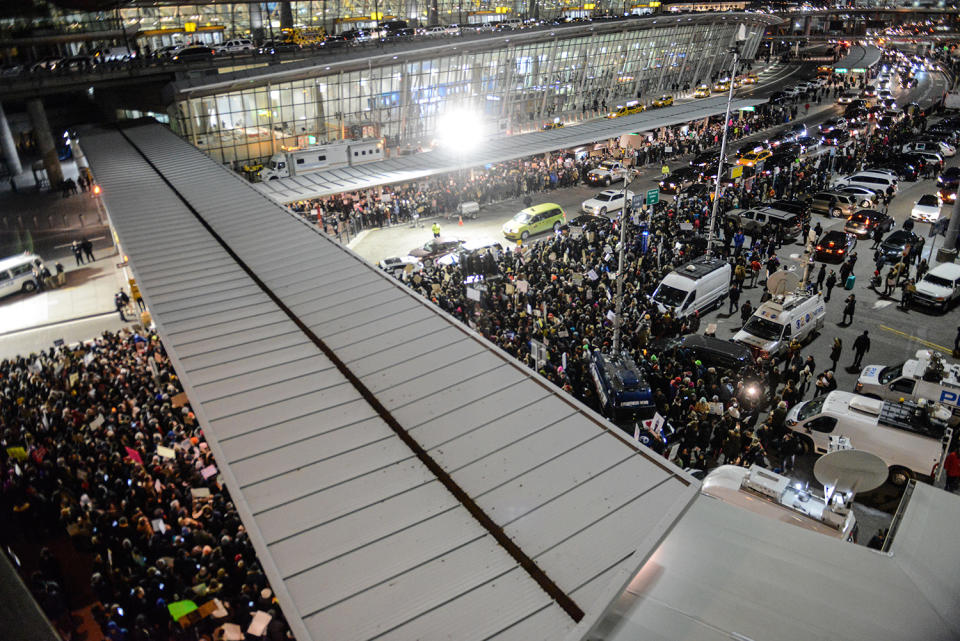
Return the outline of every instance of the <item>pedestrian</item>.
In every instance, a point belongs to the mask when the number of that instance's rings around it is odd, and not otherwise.
[[[853,344],[853,348],[855,353],[855,357],[853,363],[853,367],[859,369],[861,365],[863,357],[870,349],[870,340],[868,336],[868,330],[864,330],[855,340]]]
[[[957,327],[957,333],[955,338],[953,354],[954,354],[955,358],[959,352],[960,354],[960,326]]]
[[[832,289],[836,286],[837,282],[837,277],[835,271],[831,269],[825,283],[827,292],[824,300],[828,302],[830,300]]]
[[[76,265],[79,266],[84,263],[83,258],[83,251],[81,246],[78,241],[74,240],[71,246],[72,251],[76,261]]]
[[[854,318],[856,303],[855,294],[850,294],[845,300],[842,320],[840,325],[851,325]],[[849,322],[846,320],[849,316]]]
[[[122,290],[115,295],[114,300],[116,309],[119,315],[122,322],[127,322],[127,318],[125,316],[125,304],[123,301],[123,294]]]
[[[91,241],[87,238],[83,238],[81,242],[81,248],[84,253],[85,257],[88,262],[94,262],[95,258],[93,252],[93,245]]]
[[[872,233],[873,243],[870,249],[878,249],[882,241],[883,233],[882,229],[878,224],[874,229]]]
[[[818,291],[822,291],[824,281],[826,277],[826,265],[822,262],[820,268],[818,271],[816,279],[816,287]]]
[[[753,309],[749,299],[741,305],[740,310],[741,322],[741,326],[745,326],[749,319],[753,313]],[[958,341],[960,341],[960,328],[958,328]]]
[[[956,448],[953,448],[947,456],[944,462],[944,470],[946,473],[946,484],[945,489],[949,492],[955,492],[960,485],[960,457]]]
[[[433,237],[435,238],[439,238],[441,229],[439,224],[438,222],[434,222],[431,228],[432,229]]]
[[[739,284],[736,284],[730,288],[729,295],[729,302],[728,315],[731,315],[740,308],[739,302],[741,291]]]
[[[842,352],[842,341],[839,337],[835,337],[834,339],[829,357],[832,363],[831,370],[836,370],[838,362],[841,356]]]

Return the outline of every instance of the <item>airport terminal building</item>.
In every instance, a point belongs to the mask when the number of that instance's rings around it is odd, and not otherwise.
[[[388,149],[412,149],[430,144],[445,113],[471,113],[471,121],[488,135],[516,133],[536,129],[557,117],[569,121],[636,98],[648,99],[729,73],[731,44],[741,23],[749,34],[741,55],[748,60],[754,57],[765,28],[780,19],[764,14],[702,14],[576,24],[572,26],[430,42],[396,53],[371,49],[368,56],[340,55],[324,60],[269,66],[179,82],[173,86],[169,121],[176,132],[220,162],[235,165],[260,161],[282,149],[333,140],[371,137],[384,138]]]

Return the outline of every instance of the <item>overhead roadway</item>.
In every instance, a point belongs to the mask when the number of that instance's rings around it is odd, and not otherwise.
[[[111,221],[275,594],[298,641],[389,639],[583,639],[696,496],[697,482],[432,304],[262,196],[252,186],[158,124],[88,132],[80,139]]]
[[[275,202],[283,204],[340,193],[415,180],[452,171],[508,161],[532,155],[573,148],[632,133],[649,131],[673,125],[696,121],[725,112],[727,97],[723,95],[611,119],[597,119],[573,126],[489,139],[469,152],[441,148],[433,151],[371,163],[316,172],[254,184],[255,188]],[[756,99],[739,99],[732,102],[732,112],[742,108],[752,108],[767,101]]]
[[[856,70],[866,70],[876,65],[880,60],[882,51],[877,47],[873,46],[853,46],[843,58],[833,64],[834,72],[842,69],[850,73],[864,73]]]

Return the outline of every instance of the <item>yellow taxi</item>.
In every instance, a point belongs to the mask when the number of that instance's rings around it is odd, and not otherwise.
[[[754,167],[761,162],[772,156],[772,151],[764,149],[762,150],[747,153],[737,160],[737,164],[740,165],[750,167]]]
[[[712,91],[716,93],[720,93],[724,92],[729,91],[730,87],[730,81],[725,79],[726,80],[721,80],[714,84]]]
[[[711,94],[711,89],[709,85],[704,85],[699,86],[695,91],[694,98],[709,98]]]
[[[758,80],[758,76],[756,72],[751,72],[743,76],[742,83],[746,85],[752,85],[757,84]]]
[[[734,89],[739,89],[742,85],[742,80],[739,78],[735,78],[733,82],[734,84]]]
[[[646,110],[645,106],[637,100],[627,102],[625,105],[618,105],[614,111],[607,114],[607,118],[613,118],[633,114],[640,113]]]
[[[672,95],[667,95],[665,94],[656,99],[652,101],[651,106],[656,108],[659,107],[667,107],[673,105],[674,99]]]
[[[564,123],[559,118],[555,118],[552,122],[549,122],[543,125],[543,130],[550,130],[564,127]]]
[[[565,213],[561,207],[554,203],[544,203],[523,209],[502,225],[502,232],[505,237],[512,240],[526,240],[530,235],[552,230],[556,232],[566,221]]]

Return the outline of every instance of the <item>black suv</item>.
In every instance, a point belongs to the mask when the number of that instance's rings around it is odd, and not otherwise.
[[[688,351],[695,360],[699,360],[705,365],[738,371],[745,366],[754,362],[752,350],[748,346],[714,337],[696,334],[690,334],[677,338],[671,338],[661,339],[651,342],[650,349],[662,353],[669,352],[675,349]]]

